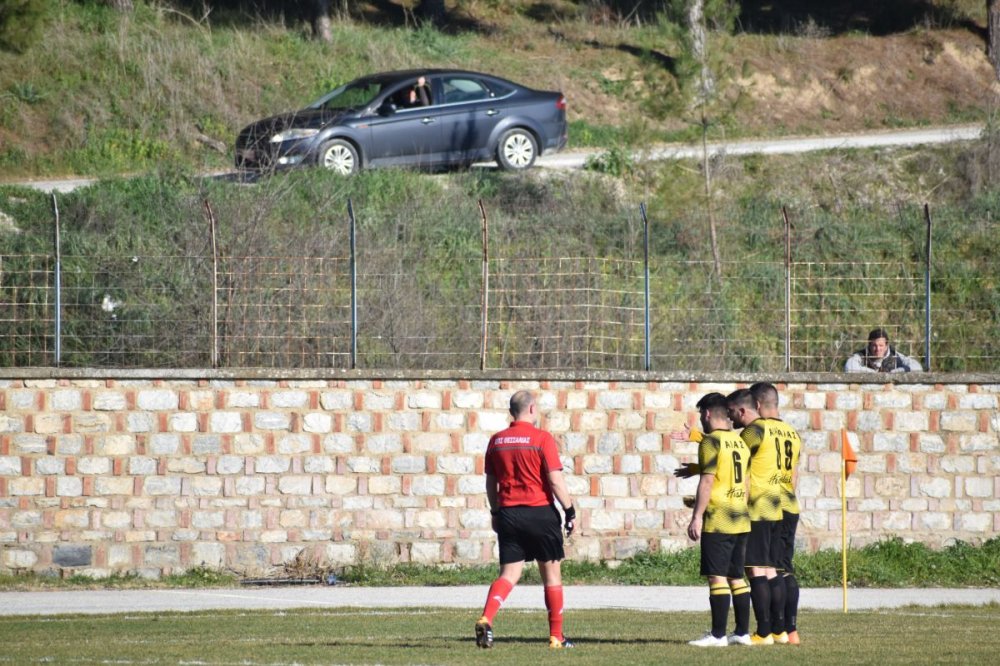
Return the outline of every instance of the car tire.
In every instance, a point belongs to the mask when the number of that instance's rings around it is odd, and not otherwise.
[[[325,143],[319,151],[318,165],[341,175],[352,175],[360,169],[360,162],[357,149],[350,142],[340,139],[334,139]]]
[[[530,131],[520,128],[505,131],[498,142],[496,158],[498,165],[505,170],[520,170],[530,168],[534,163],[538,154],[538,145],[536,139]]]

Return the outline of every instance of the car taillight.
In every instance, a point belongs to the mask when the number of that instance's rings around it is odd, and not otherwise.
[[[556,103],[556,108],[559,110],[565,111],[567,107],[567,104],[565,96],[561,95],[560,96]]]

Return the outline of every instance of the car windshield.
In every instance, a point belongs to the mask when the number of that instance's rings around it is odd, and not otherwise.
[[[318,109],[334,109],[339,110],[363,108],[372,102],[384,87],[381,83],[373,80],[361,80],[342,85],[308,106],[309,108]]]

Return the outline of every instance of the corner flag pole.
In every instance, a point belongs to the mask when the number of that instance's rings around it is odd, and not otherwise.
[[[846,429],[842,429],[842,448],[841,483],[840,487],[841,493],[842,528],[842,578],[843,600],[843,612],[848,612],[847,591],[847,512],[846,489],[846,480],[855,469],[857,461],[857,457],[850,443]]]
[[[841,493],[842,533],[842,575],[843,609],[844,614],[848,612],[847,581],[847,517],[846,494],[846,460],[842,460],[840,489]],[[846,444],[846,431],[842,431],[842,439],[844,444]]]

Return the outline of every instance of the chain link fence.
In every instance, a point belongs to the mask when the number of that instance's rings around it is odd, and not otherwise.
[[[880,261],[851,258],[857,238],[838,239],[831,234],[836,215],[795,216],[784,226],[779,209],[774,209],[763,237],[753,238],[736,213],[722,223],[730,236],[722,265],[690,256],[712,256],[695,241],[707,222],[697,213],[683,220],[644,220],[639,205],[602,213],[619,237],[589,254],[561,254],[555,241],[534,244],[524,237],[545,220],[517,221],[497,212],[498,224],[472,201],[464,212],[471,230],[458,242],[448,237],[416,237],[404,229],[391,238],[382,237],[345,207],[342,222],[311,238],[308,254],[253,254],[220,250],[171,256],[145,255],[103,256],[52,254],[0,254],[0,366],[441,369],[516,368],[723,371],[840,371],[848,355],[863,347],[869,328],[885,327],[899,350],[920,359],[932,371],[995,371],[1000,364],[1000,321],[996,270],[989,255],[959,263],[935,264],[923,235],[931,223],[929,212],[912,207],[899,215],[910,228],[912,243],[887,246]],[[983,237],[996,233],[995,223],[978,222]],[[963,233],[951,228],[944,242],[960,242]]]

